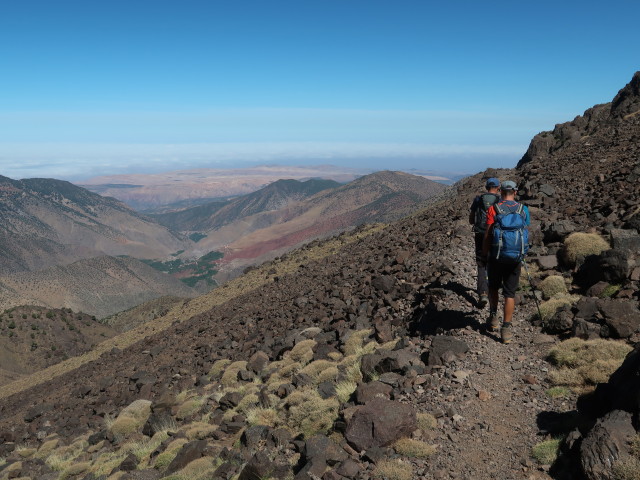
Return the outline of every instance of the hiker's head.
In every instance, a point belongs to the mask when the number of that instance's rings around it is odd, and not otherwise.
[[[487,180],[485,185],[487,191],[497,193],[498,189],[500,186],[500,182],[498,178],[492,177]]]
[[[501,195],[501,196],[506,197],[516,196],[515,195],[517,191],[517,186],[515,182],[508,180],[503,182],[502,183],[500,187]]]

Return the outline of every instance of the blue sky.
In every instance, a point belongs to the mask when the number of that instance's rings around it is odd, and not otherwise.
[[[505,2],[401,0],[235,0],[41,1],[0,2],[0,173],[14,178],[38,176],[78,179],[98,174],[167,170],[192,166],[228,167],[265,163],[332,163],[354,167],[450,170],[473,173],[489,166],[514,166],[535,134],[574,117],[594,104],[610,101],[640,67],[637,28],[640,3],[633,0]]]

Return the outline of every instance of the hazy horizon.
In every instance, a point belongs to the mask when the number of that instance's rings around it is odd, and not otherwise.
[[[82,0],[4,2],[0,25],[0,174],[13,178],[44,177],[78,180],[101,174],[147,173],[205,166],[217,168],[268,163],[299,164],[332,163],[342,167],[409,170],[413,168],[475,173],[488,167],[514,167],[534,135],[574,118],[595,104],[609,102],[638,69],[637,60],[622,47],[637,44],[636,19],[640,17],[640,4],[619,0],[591,2],[541,0],[534,5],[515,2],[456,2],[333,0],[300,2],[291,0],[221,2],[216,0],[87,2]]]

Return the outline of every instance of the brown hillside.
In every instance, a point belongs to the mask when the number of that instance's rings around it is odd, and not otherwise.
[[[130,308],[152,299],[167,295],[179,295],[185,297],[195,296],[195,291],[177,279],[158,271],[135,259],[102,256],[78,261],[69,265],[57,266],[35,272],[24,272],[0,276],[0,308],[5,309],[31,303],[55,308],[62,306],[102,318]]]
[[[114,329],[96,321],[95,317],[82,313],[76,313],[69,309],[51,309],[35,306],[23,306],[2,311],[0,315],[0,385],[2,385],[67,359],[87,352],[106,339],[117,334]]]

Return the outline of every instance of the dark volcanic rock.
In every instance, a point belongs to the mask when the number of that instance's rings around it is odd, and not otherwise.
[[[202,457],[207,447],[207,442],[204,440],[195,440],[184,445],[173,460],[171,462],[167,468],[166,473],[168,474],[173,473],[183,468],[192,461]]]
[[[456,356],[463,356],[469,349],[468,345],[462,341],[449,336],[439,335],[434,337],[428,352],[427,365],[440,365],[444,364],[448,352]]]
[[[345,437],[350,444],[358,451],[362,451],[374,446],[386,446],[403,437],[409,436],[416,428],[416,412],[412,406],[381,398],[375,398],[356,411],[348,422]]]
[[[580,449],[580,460],[585,476],[590,480],[612,480],[616,478],[611,467],[621,458],[629,457],[631,440],[635,437],[636,432],[632,424],[632,415],[628,412],[614,410],[600,419],[583,440]]]

